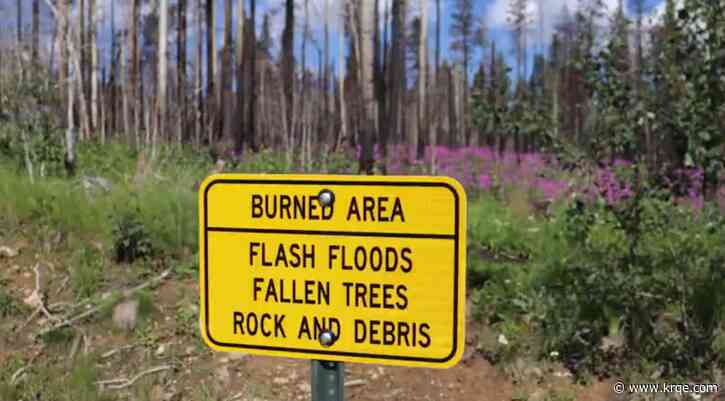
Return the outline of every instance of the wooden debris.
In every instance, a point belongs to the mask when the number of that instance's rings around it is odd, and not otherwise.
[[[80,314],[70,318],[68,318],[53,325],[41,331],[37,336],[42,336],[48,333],[61,328],[74,325],[76,322],[81,321],[93,315],[103,308],[103,304],[101,303],[91,308]],[[171,273],[171,269],[168,269],[158,276],[133,288],[123,291],[122,297],[126,298],[146,288],[157,284],[166,279]]]
[[[354,379],[356,380],[351,380],[344,383],[344,387],[350,387],[361,386],[367,384],[367,382],[366,380],[358,379]]]
[[[108,389],[117,390],[126,388],[131,386],[137,381],[143,377],[152,374],[172,369],[172,365],[162,365],[141,372],[137,374],[130,379],[121,378],[108,380],[96,381],[95,384],[104,389]]]

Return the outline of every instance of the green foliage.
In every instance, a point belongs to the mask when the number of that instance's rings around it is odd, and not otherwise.
[[[725,46],[725,8],[721,1],[687,0],[678,9],[669,1],[665,18],[665,25],[660,32],[662,42],[657,49],[658,65],[656,69],[657,87],[668,105],[659,109],[658,119],[664,122],[663,127],[684,140],[679,143],[685,153],[679,156],[681,165],[701,167],[705,173],[705,185],[712,191],[723,171],[725,154],[725,71],[722,50]]]
[[[113,182],[124,182],[135,168],[137,153],[123,143],[117,142],[110,142],[103,144],[93,141],[85,141],[78,144],[76,150],[77,168],[79,175],[103,177]]]
[[[145,291],[140,291],[135,294],[134,297],[138,302],[138,318],[140,322],[146,322],[154,311],[156,310],[154,301],[153,296],[149,291],[143,290]]]
[[[78,250],[74,259],[71,274],[71,285],[77,297],[82,298],[87,298],[93,296],[97,290],[102,279],[105,263],[104,256],[94,246],[84,246]]]
[[[186,336],[196,336],[198,333],[198,305],[197,305],[186,298],[177,309],[175,317],[177,322],[175,331],[177,335]]]
[[[568,245],[568,252],[546,261],[537,277],[538,286],[546,295],[548,303],[541,327],[550,349],[558,351],[574,370],[598,372],[611,366],[626,365],[637,357],[657,363],[667,376],[682,373],[701,374],[712,365],[725,362],[713,349],[713,341],[725,314],[725,233],[722,216],[713,224],[706,224],[714,215],[693,217],[690,209],[672,206],[668,201],[637,195],[631,200],[615,207],[577,202],[566,213],[564,229],[558,237]],[[601,348],[604,338],[624,337],[624,344],[612,351]]]
[[[291,167],[287,161],[284,152],[275,152],[270,149],[264,149],[255,154],[246,153],[240,162],[231,165],[230,171],[235,171],[249,173],[255,172],[276,173],[282,173],[289,172]]]
[[[116,215],[113,232],[115,261],[118,263],[132,263],[138,259],[146,259],[151,257],[153,253],[153,249],[151,241],[146,233],[144,225],[139,218],[140,210],[135,211],[131,210],[125,210]]]
[[[508,104],[511,82],[508,74],[512,70],[506,65],[502,54],[492,54],[492,59],[489,67],[487,80],[483,68],[481,68],[474,79],[476,81],[472,93],[471,119],[473,126],[489,137],[499,137],[506,134],[503,128],[504,123],[509,120],[509,109]]]
[[[9,295],[6,289],[2,280],[0,280],[0,318],[8,317],[13,315],[19,312],[18,306],[14,299]]]
[[[49,105],[57,104],[57,92],[49,79],[30,75],[29,71],[20,72],[8,66],[0,78],[0,159],[9,160],[11,165],[18,169],[27,170],[27,162],[32,163],[34,176],[50,176],[62,174],[63,169],[63,160],[62,133]],[[27,75],[21,78],[21,74]]]
[[[197,252],[195,254],[185,260],[181,261],[174,266],[174,275],[180,279],[185,279],[194,278],[198,277],[199,265],[199,256]]]
[[[97,379],[97,374],[93,360],[91,358],[81,357],[75,363],[70,375],[68,386],[67,399],[75,401],[96,401],[100,399],[98,390],[95,382]]]
[[[725,321],[725,217],[716,209],[707,207],[698,215],[688,207],[673,205],[666,194],[648,192],[640,187],[632,197],[615,206],[580,199],[554,210],[548,222],[533,218],[518,218],[496,200],[484,197],[470,203],[468,281],[475,307],[474,316],[502,335],[506,342],[487,346],[486,354],[494,361],[512,360],[519,354],[547,356],[552,352],[578,375],[605,374],[610,371],[651,366],[666,377],[704,374],[713,366],[724,366]]]
[[[74,336],[74,332],[72,328],[68,327],[63,327],[53,330],[51,330],[41,336],[40,339],[47,344],[52,345],[63,345],[67,344],[72,340]]]
[[[503,204],[487,197],[483,197],[469,205],[469,219],[470,245],[474,251],[483,249],[495,254],[503,252],[512,255],[528,255],[532,250],[530,242],[526,241],[526,237],[531,237],[526,228],[518,223],[526,224],[526,219],[515,219],[510,209],[506,208]]]
[[[639,111],[636,107],[637,92],[631,82],[632,78],[629,63],[628,30],[629,21],[625,18],[623,9],[618,9],[612,22],[613,28],[613,33],[607,44],[598,54],[595,59],[594,68],[588,78],[596,94],[594,106],[590,120],[593,132],[590,138],[590,147],[595,160],[612,160],[616,157],[626,157],[631,160],[636,153],[638,133]]]
[[[100,401],[113,399],[111,394],[104,395],[99,392],[95,382],[98,378],[94,360],[91,356],[83,356],[75,360],[70,370],[37,362],[27,368],[21,378],[14,384],[10,384],[10,376],[18,369],[23,366],[21,359],[16,359],[0,370],[0,399],[7,400],[61,401]]]
[[[160,190],[158,183],[154,185],[150,184],[141,188],[136,201],[130,200],[128,205],[137,205],[135,210],[127,210],[127,222],[131,228],[134,218],[129,215],[136,212],[136,218],[143,226],[143,232],[150,241],[147,245],[143,240],[144,236],[139,234],[139,250],[159,251],[175,257],[197,250],[198,234],[198,194],[189,188],[182,185],[171,185],[164,190]],[[147,250],[150,243],[151,249]]]
[[[19,175],[6,164],[0,162],[0,212],[12,227],[30,223],[40,226],[52,226],[65,232],[86,233],[93,233],[94,237],[103,238],[106,231],[104,226],[102,205],[91,206],[92,202],[83,191],[79,190],[73,182],[53,177],[29,183],[27,178]]]

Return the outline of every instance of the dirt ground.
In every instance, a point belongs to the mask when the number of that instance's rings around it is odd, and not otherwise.
[[[192,276],[181,279],[173,276],[151,291],[154,309],[144,327],[128,332],[114,328],[110,317],[99,314],[75,324],[73,334],[67,341],[48,345],[33,336],[63,314],[61,305],[77,302],[69,286],[67,269],[62,268],[63,255],[29,251],[38,248],[20,241],[9,244],[20,253],[12,258],[0,257],[0,278],[13,299],[20,304],[26,303],[36,287],[36,266],[45,305],[58,305],[50,317],[32,313],[32,307],[25,306],[22,313],[0,321],[0,369],[15,369],[19,366],[70,366],[70,360],[82,353],[94,355],[98,381],[129,379],[156,366],[166,368],[148,375],[118,391],[98,385],[114,395],[114,399],[162,401],[190,400],[249,401],[310,400],[310,361],[212,352],[202,342],[196,329],[197,279]],[[548,401],[582,400],[587,401],[616,400],[608,382],[595,382],[584,386],[574,385],[564,369],[560,367],[530,365],[522,360],[520,368],[526,374],[512,375],[499,366],[492,366],[472,345],[483,328],[468,318],[467,349],[461,362],[453,368],[444,370],[357,364],[346,364],[345,399],[364,401]],[[101,292],[132,287],[143,278],[112,265],[112,270],[105,276]]]

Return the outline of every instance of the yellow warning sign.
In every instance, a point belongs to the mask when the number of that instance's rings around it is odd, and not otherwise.
[[[218,174],[208,177],[200,187],[200,289],[201,331],[206,343],[215,350],[333,361],[450,368],[460,360],[465,342],[464,327],[466,261],[466,196],[459,182],[447,177],[411,177]]]

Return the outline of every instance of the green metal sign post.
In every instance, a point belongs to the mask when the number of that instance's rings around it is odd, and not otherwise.
[[[344,363],[326,361],[312,360],[311,373],[311,382],[312,401],[344,401]]]

